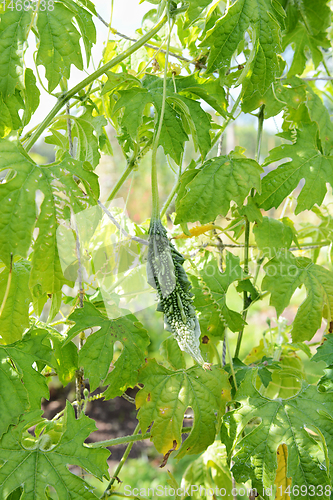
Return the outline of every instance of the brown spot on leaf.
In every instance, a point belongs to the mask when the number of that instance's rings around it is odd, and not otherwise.
[[[202,337],[202,343],[204,344],[208,344],[209,340],[210,340],[208,336],[206,336],[206,335]]]
[[[152,394],[148,393],[147,400],[147,402],[151,401],[151,395]]]

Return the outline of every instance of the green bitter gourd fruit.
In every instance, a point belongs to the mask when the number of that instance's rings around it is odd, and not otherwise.
[[[210,369],[210,363],[205,362],[200,351],[200,327],[192,299],[193,295],[190,291],[191,286],[183,266],[185,259],[176,249],[168,239],[166,231],[160,220],[154,220],[150,223],[147,268],[147,273],[148,283],[157,290],[159,301],[157,310],[164,313],[165,329],[173,334],[181,350],[186,352],[205,369]]]

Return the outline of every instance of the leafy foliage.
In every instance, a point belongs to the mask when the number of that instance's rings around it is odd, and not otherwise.
[[[224,273],[221,273],[215,261],[208,262],[200,273],[200,280],[202,283],[204,288],[208,293],[217,309],[221,318],[233,332],[240,329],[244,322],[240,314],[228,308],[226,304],[226,294],[229,287],[234,281],[243,279],[244,275],[243,271],[239,264],[239,259],[231,253],[227,251],[226,258],[226,267]]]
[[[287,307],[293,294],[297,288],[304,284],[307,291],[307,297],[298,309],[291,332],[294,342],[310,340],[321,325],[324,306],[326,304],[329,317],[331,319],[333,310],[332,295],[332,272],[323,267],[312,263],[310,259],[302,257],[295,258],[291,253],[286,253],[273,258],[265,265],[266,275],[263,281],[262,288],[271,292],[271,299],[270,303],[275,307],[278,315]]]
[[[85,481],[68,470],[67,465],[71,464],[78,465],[101,480],[108,477],[106,459],[109,453],[106,449],[93,450],[84,445],[84,440],[96,427],[93,421],[83,414],[77,421],[72,407],[68,401],[61,423],[49,422],[40,418],[40,410],[25,415],[17,426],[11,428],[9,432],[3,436],[0,442],[1,458],[5,462],[0,471],[0,498],[4,499],[20,485],[24,484],[24,496],[28,499],[37,497],[42,499],[47,498],[45,490],[47,486],[52,486],[60,497],[77,499],[82,498],[89,500],[97,498],[92,489]],[[27,428],[37,423],[36,437],[32,436],[27,432]]]
[[[276,12],[270,2],[265,0],[236,0],[226,13],[208,33],[202,45],[210,48],[208,63],[208,71],[213,71],[221,68],[225,73],[229,66],[233,55],[250,25],[252,29],[252,42],[253,46],[248,61],[249,65],[244,72],[244,78],[250,72],[248,84],[250,93],[257,91],[262,95],[275,79],[279,72],[278,54],[281,49],[280,27],[276,19]]]
[[[45,292],[54,293],[61,289],[64,282],[56,242],[56,235],[57,227],[60,221],[67,218],[65,211],[70,207],[77,212],[87,207],[89,202],[94,203],[94,194],[98,195],[98,188],[96,176],[88,170],[84,169],[81,162],[74,160],[67,156],[60,162],[47,166],[40,167],[31,160],[17,144],[2,139],[0,144],[1,156],[0,170],[10,169],[14,175],[0,187],[0,198],[2,206],[3,215],[0,225],[1,244],[0,249],[0,255],[5,264],[9,263],[11,254],[26,257],[31,244],[32,234],[35,227],[40,230],[34,245],[34,254],[32,260],[31,285],[40,284]],[[43,200],[40,206],[40,212],[36,222],[36,190],[41,190],[43,194]],[[78,176],[89,190],[86,196],[74,181],[73,175]],[[68,197],[68,203],[65,202],[55,179],[59,184]]]
[[[183,177],[185,195],[181,198],[177,197],[177,215],[175,223],[194,222],[198,220],[203,224],[209,222],[214,221],[218,215],[225,216],[230,208],[231,201],[235,201],[240,206],[251,189],[254,188],[260,191],[260,177],[261,167],[253,160],[246,158],[243,154],[243,150],[238,148],[236,151],[232,152],[227,156],[216,158],[209,160],[198,169],[193,172],[189,180],[185,173]]]
[[[329,423],[332,417],[332,402],[331,398],[318,393],[315,387],[307,385],[294,398],[271,400],[262,396],[253,385],[252,381],[253,373],[249,372],[236,396],[237,400],[241,403],[240,408],[225,416],[222,438],[225,432],[232,441],[237,450],[233,457],[234,465],[232,470],[237,482],[250,478],[254,481],[261,481],[266,488],[273,484],[276,476],[277,466],[277,451],[279,446],[285,442],[288,450],[287,465],[287,475],[292,478],[292,484],[300,486],[305,485],[322,486],[324,491],[323,498],[330,498],[324,486],[330,484],[328,474],[326,450],[324,454],[321,445],[326,449],[330,447],[332,437]],[[242,438],[242,432],[245,426],[255,418],[256,422],[252,427],[251,431]],[[317,442],[307,429],[312,429],[315,433],[323,436],[322,443]],[[310,499],[312,494],[310,490],[303,496]],[[291,498],[297,498],[297,495],[292,493]]]
[[[107,399],[120,395],[129,387],[134,387],[137,381],[137,372],[143,363],[145,350],[149,342],[146,331],[133,315],[125,316],[111,321],[95,308],[93,304],[86,302],[83,309],[77,309],[69,318],[77,324],[69,330],[67,342],[83,330],[97,326],[101,328],[89,336],[79,355],[79,364],[84,367],[86,375],[89,378],[92,392],[105,378],[105,384],[111,384],[104,394]],[[113,357],[113,346],[116,341],[120,341],[124,347],[123,351],[115,363],[112,371],[108,374]]]
[[[220,411],[222,407],[221,391],[223,387],[228,388],[227,380],[222,371],[215,367],[212,371],[204,371],[198,367],[193,367],[187,370],[171,371],[157,364],[155,360],[150,360],[148,364],[141,370],[139,379],[144,385],[137,395],[136,400],[137,408],[140,408],[138,416],[142,432],[145,432],[152,422],[151,438],[157,450],[165,454],[171,449],[180,448],[177,454],[177,460],[188,453],[193,454],[199,453],[207,448],[214,440],[216,433],[216,422],[214,410]],[[195,416],[194,425],[190,434],[182,445],[181,434],[183,416],[188,406],[192,407]]]
[[[16,1],[5,0],[0,5],[0,499],[94,499],[101,495],[90,484],[108,478],[105,443],[84,444],[96,425],[85,415],[95,398],[114,399],[131,389],[138,390],[135,400],[141,435],[120,437],[121,443],[150,438],[166,464],[170,455],[188,460],[181,484],[225,488],[230,497],[234,481],[259,489],[274,488],[261,496],[285,500],[299,496],[329,498],[328,487],[332,487],[333,336],[332,211],[333,164],[331,6],[327,0],[237,0],[232,2],[149,0],[154,7],[145,14],[132,42],[110,26],[101,60],[91,59],[100,22],[105,23],[92,0]],[[68,402],[51,421],[41,417],[41,400],[49,398],[52,377],[68,388]],[[118,494],[127,451],[101,498]],[[149,198],[147,163],[151,163],[152,218],[141,216]],[[157,311],[164,312],[164,328],[173,334],[160,337],[161,326],[152,307],[157,291]],[[134,174],[133,190],[126,193],[126,180]],[[169,471],[169,482],[176,490],[179,481]],[[140,223],[131,221],[123,208],[135,213]],[[264,125],[272,117],[278,134]],[[267,295],[276,311],[266,313]],[[86,479],[75,474],[76,467],[88,472]],[[120,208],[114,200],[122,196],[128,201]],[[114,155],[114,161],[102,161],[102,155]],[[112,170],[103,178],[105,164]],[[194,491],[194,498],[208,496]]]
[[[1,366],[1,420],[0,435],[7,431],[10,424],[16,424],[20,416],[28,410],[33,410],[40,407],[41,397],[48,398],[49,393],[45,377],[32,367],[36,362],[50,364],[50,345],[44,344],[46,338],[47,332],[39,330],[34,330],[26,333],[21,341],[6,346],[4,345],[0,347]]]
[[[298,185],[301,179],[305,179],[305,183],[297,199],[297,206],[294,212],[297,214],[304,210],[308,210],[312,208],[315,203],[321,204],[326,193],[326,182],[333,183],[332,171],[332,165],[333,157],[323,155],[318,146],[317,139],[318,129],[316,124],[309,124],[302,130],[298,130],[296,142],[291,145],[283,145],[271,150],[266,162],[268,164],[289,157],[293,160],[283,164],[273,170],[263,179],[262,186],[263,194],[257,196],[257,203],[266,210],[273,207],[277,208],[282,202]],[[291,140],[291,133],[285,133],[284,138]]]

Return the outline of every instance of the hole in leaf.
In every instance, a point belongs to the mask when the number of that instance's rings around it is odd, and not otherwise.
[[[11,181],[16,177],[17,173],[17,171],[13,169],[5,169],[0,172],[0,183],[3,184],[7,183]]]

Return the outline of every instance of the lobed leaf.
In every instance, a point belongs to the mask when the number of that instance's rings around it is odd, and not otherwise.
[[[22,485],[24,489],[24,496],[25,500],[41,499],[47,499],[46,489],[48,485],[54,488],[59,498],[66,498],[74,500],[93,500],[98,498],[93,492],[92,487],[84,480],[68,470],[68,465],[75,465],[82,468],[99,479],[108,478],[108,468],[106,460],[109,454],[108,450],[102,448],[96,449],[90,449],[83,442],[96,428],[94,421],[82,413],[79,419],[75,419],[74,409],[67,400],[66,408],[61,425],[40,418],[41,410],[25,414],[18,425],[12,427],[2,438],[0,442],[0,455],[4,463],[0,469],[0,499],[5,500],[10,493]],[[26,429],[38,423],[36,437],[29,434]]]
[[[40,407],[42,397],[49,398],[49,392],[45,377],[38,372],[35,368],[36,363],[48,364],[50,359],[50,345],[44,344],[47,332],[43,331],[37,329],[26,333],[21,341],[5,346],[0,346],[0,382],[1,386],[0,399],[0,437],[5,433],[10,425],[16,425],[20,416],[26,411]]]
[[[202,452],[214,441],[216,433],[216,418],[213,410],[220,412],[222,407],[221,391],[223,387],[228,387],[227,376],[221,369],[213,366],[212,371],[204,371],[199,366],[184,370],[172,371],[160,365],[154,359],[149,361],[141,370],[139,376],[139,381],[145,385],[136,395],[136,405],[139,409],[138,416],[142,432],[145,432],[154,421],[151,431],[151,439],[159,452],[165,454],[172,449],[178,449],[177,460],[188,454],[194,454]],[[185,411],[190,406],[194,411],[194,424],[190,434],[182,444],[181,431]]]
[[[175,224],[200,221],[201,224],[214,221],[218,215],[225,216],[230,209],[231,201],[234,201],[241,206],[249,192],[253,187],[260,191],[260,174],[262,169],[255,160],[249,159],[244,156],[239,148],[227,155],[214,158],[207,161],[198,169],[191,172],[191,176],[183,191],[179,193],[176,203],[176,214]],[[184,193],[182,197],[179,196]]]
[[[83,70],[83,64],[80,43],[80,34],[72,22],[74,12],[66,7],[63,2],[54,1],[54,10],[46,9],[43,11],[39,9],[37,20],[37,28],[40,41],[36,59],[37,65],[43,65],[45,68],[45,74],[48,81],[48,89],[50,93],[56,88],[62,78],[69,79],[70,75],[70,68],[73,63],[79,70]]]
[[[67,218],[65,213],[69,206],[76,212],[80,211],[95,203],[95,198],[90,192],[98,194],[98,187],[97,178],[94,173],[84,169],[81,162],[74,160],[67,155],[60,162],[49,165],[38,166],[15,142],[0,140],[0,147],[1,156],[0,163],[0,170],[10,169],[13,174],[8,181],[1,184],[0,189],[1,216],[0,221],[0,258],[9,266],[11,254],[25,257],[31,244],[33,231],[36,227],[40,229],[34,245],[30,283],[32,287],[39,283],[44,291],[48,293],[54,293],[61,289],[64,279],[58,254],[56,230],[60,221]],[[43,195],[39,213],[36,220],[36,190],[42,191]],[[74,180],[76,175],[88,190],[87,195],[83,192]]]
[[[207,71],[211,72],[222,69],[225,73],[230,65],[231,59],[239,44],[243,39],[247,30],[252,27],[252,34],[253,52],[250,60],[250,75],[244,74],[250,80],[246,83],[249,87],[248,93],[251,94],[257,91],[262,95],[267,90],[279,72],[278,54],[281,50],[280,29],[272,3],[268,0],[238,0],[229,7],[226,13],[207,34],[201,45],[210,49],[207,65]]]
[[[237,482],[246,481],[250,479],[254,482],[262,482],[267,489],[275,482],[277,471],[277,451],[280,445],[286,444],[288,450],[287,465],[287,476],[292,479],[292,485],[302,486],[306,485],[306,491],[302,496],[308,500],[312,499],[317,486],[321,485],[324,491],[322,498],[329,498],[324,487],[330,483],[325,455],[330,448],[333,436],[331,423],[333,414],[333,396],[329,394],[320,394],[313,386],[305,385],[297,395],[287,399],[278,398],[274,400],[262,396],[254,386],[253,379],[254,373],[249,372],[236,395],[236,400],[242,404],[239,408],[225,415],[223,431],[226,439],[231,440],[236,451],[232,458],[234,463],[232,471]],[[252,429],[244,436],[243,432],[244,428],[250,421],[257,422],[252,425]],[[323,438],[316,441],[308,431],[310,429]],[[299,498],[291,487],[291,499]]]
[[[103,380],[105,385],[110,385],[103,395],[107,399],[122,395],[128,387],[134,387],[137,382],[138,371],[144,361],[145,350],[149,343],[147,332],[132,314],[115,319],[110,319],[105,316],[90,302],[85,302],[84,307],[75,310],[69,318],[76,323],[69,331],[66,343],[83,330],[94,327],[99,327],[99,330],[89,335],[79,354],[79,366],[84,367],[85,375],[89,379],[91,391],[95,390]],[[112,371],[108,373],[114,357],[114,343],[119,340],[123,345],[123,351],[115,362]]]
[[[305,178],[305,183],[300,192],[297,198],[297,205],[295,210],[295,214],[299,214],[302,210],[308,210],[312,208],[314,204],[321,204],[327,191],[326,184],[328,181],[333,186],[333,157],[324,155],[319,149],[317,143],[318,128],[315,122],[310,124],[305,124],[303,128],[298,130],[295,144],[284,144],[271,150],[269,156],[265,161],[265,165],[287,158],[291,158],[291,161],[281,164],[275,169],[269,172],[262,180],[262,194],[255,195],[255,200],[260,207],[268,210],[273,207],[277,208],[282,202],[298,185],[301,180]],[[289,141],[291,139],[288,134]]]
[[[271,294],[270,304],[274,306],[279,316],[288,305],[293,294],[297,288],[304,284],[308,295],[299,308],[293,323],[291,334],[294,342],[297,342],[311,339],[321,325],[324,305],[326,304],[328,310],[329,318],[333,317],[333,273],[321,266],[312,263],[310,259],[301,257],[296,258],[289,252],[278,255],[269,261],[264,267],[266,274],[261,285],[263,290],[268,290]]]
[[[307,54],[307,49],[311,50],[310,51],[315,68],[319,65],[323,58],[322,52],[321,48],[328,48],[330,45],[326,31],[330,24],[331,12],[326,0],[301,0],[298,2],[288,2],[286,6],[286,31],[283,38],[283,47],[284,51],[290,44],[294,50],[293,58],[288,72],[288,76],[303,73],[308,59]]]
[[[200,281],[204,287],[204,290],[207,291],[215,306],[222,322],[226,324],[232,331],[239,331],[244,323],[244,321],[239,313],[228,308],[226,304],[226,296],[228,288],[235,281],[244,279],[244,273],[239,264],[239,257],[238,257],[227,251],[225,259],[225,271],[221,273],[215,260],[209,261],[199,273]]]

